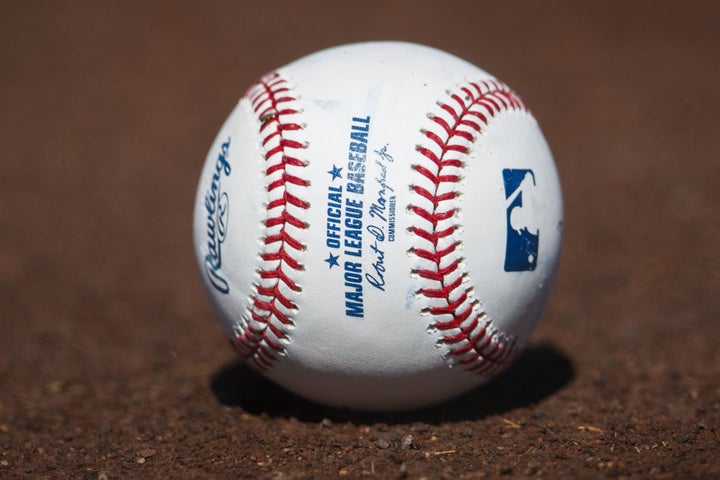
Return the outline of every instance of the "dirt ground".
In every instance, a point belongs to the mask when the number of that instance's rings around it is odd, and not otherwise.
[[[719,9],[716,2],[421,2],[0,2],[0,478],[149,478],[449,478],[720,478],[720,253],[720,135]],[[193,255],[190,216],[200,167],[215,133],[240,96],[260,75],[303,55],[336,44],[375,39],[399,39],[437,46],[485,68],[518,90],[536,115],[554,152],[564,186],[566,238],[560,272],[549,305],[527,351],[503,377],[458,399],[426,410],[396,414],[368,414],[330,409],[298,399],[244,368],[228,345],[202,291]]]

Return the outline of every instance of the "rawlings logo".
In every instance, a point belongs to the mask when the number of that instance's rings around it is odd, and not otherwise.
[[[224,294],[229,293],[229,286],[221,271],[222,263],[222,255],[221,248],[227,234],[229,211],[229,199],[227,194],[221,190],[221,175],[229,176],[231,172],[231,166],[227,160],[230,144],[230,138],[222,144],[208,190],[206,191],[204,204],[207,214],[207,244],[208,252],[205,257],[205,268],[209,281],[215,289]]]

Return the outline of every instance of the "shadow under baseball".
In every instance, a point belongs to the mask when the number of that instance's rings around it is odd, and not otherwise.
[[[305,422],[317,422],[328,419],[334,422],[367,423],[383,422],[393,424],[419,421],[432,424],[450,421],[472,420],[500,414],[537,403],[553,395],[568,385],[575,375],[575,370],[571,361],[565,354],[551,344],[530,345],[506,372],[489,382],[461,396],[438,405],[414,410],[394,412],[367,412],[329,407],[302,398],[280,387],[250,370],[240,361],[222,367],[210,380],[210,387],[220,404],[236,407],[253,414],[265,414],[271,417],[293,417]]]

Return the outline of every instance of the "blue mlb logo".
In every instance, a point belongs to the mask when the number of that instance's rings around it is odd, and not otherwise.
[[[504,270],[508,272],[533,271],[537,264],[539,237],[539,231],[533,212],[529,207],[532,203],[532,197],[536,186],[534,173],[528,169],[503,169],[503,176],[506,200],[506,218],[507,234]]]

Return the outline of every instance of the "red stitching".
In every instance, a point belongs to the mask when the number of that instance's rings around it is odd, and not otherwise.
[[[453,187],[461,180],[460,174],[465,165],[464,160],[469,150],[467,144],[471,144],[497,114],[506,111],[528,111],[520,97],[499,81],[468,82],[455,92],[448,92],[449,100],[438,103],[439,114],[428,114],[434,129],[424,129],[420,132],[430,143],[416,147],[423,164],[413,165],[414,170],[433,185],[430,189],[417,185],[410,185],[423,205],[410,205],[409,210],[425,222],[410,228],[409,232],[423,241],[424,248],[415,247],[410,251],[423,260],[426,267],[416,269],[413,273],[433,283],[420,289],[418,293],[431,300],[432,305],[423,311],[434,317],[433,327],[443,333],[442,342],[449,347],[449,359],[479,374],[488,375],[504,368],[517,350],[516,338],[499,331],[487,314],[479,309],[479,302],[472,298],[472,289],[464,287],[467,275],[462,270],[462,259],[456,253],[461,243],[454,235],[459,227],[455,222],[448,226],[443,223],[452,222],[457,210],[455,201],[459,194]]]
[[[233,344],[246,359],[247,363],[256,370],[266,370],[285,349],[282,341],[287,339],[287,328],[294,324],[288,313],[298,308],[291,297],[302,289],[292,277],[304,268],[297,259],[295,253],[305,249],[305,245],[292,234],[293,229],[307,229],[308,225],[297,216],[297,209],[307,210],[310,204],[288,190],[298,187],[305,188],[311,183],[297,174],[297,168],[305,168],[308,163],[297,156],[306,144],[286,136],[289,132],[302,130],[305,126],[288,120],[287,116],[301,112],[296,106],[296,99],[287,81],[276,72],[270,72],[245,94],[260,124],[259,132],[262,136],[262,145],[267,166],[265,172],[267,179],[273,178],[266,187],[268,194],[273,194],[274,199],[267,204],[267,217],[263,224],[267,232],[263,240],[264,247],[260,255],[261,261],[273,264],[258,270],[261,283],[254,285],[254,291],[249,301],[248,315],[237,329]]]

